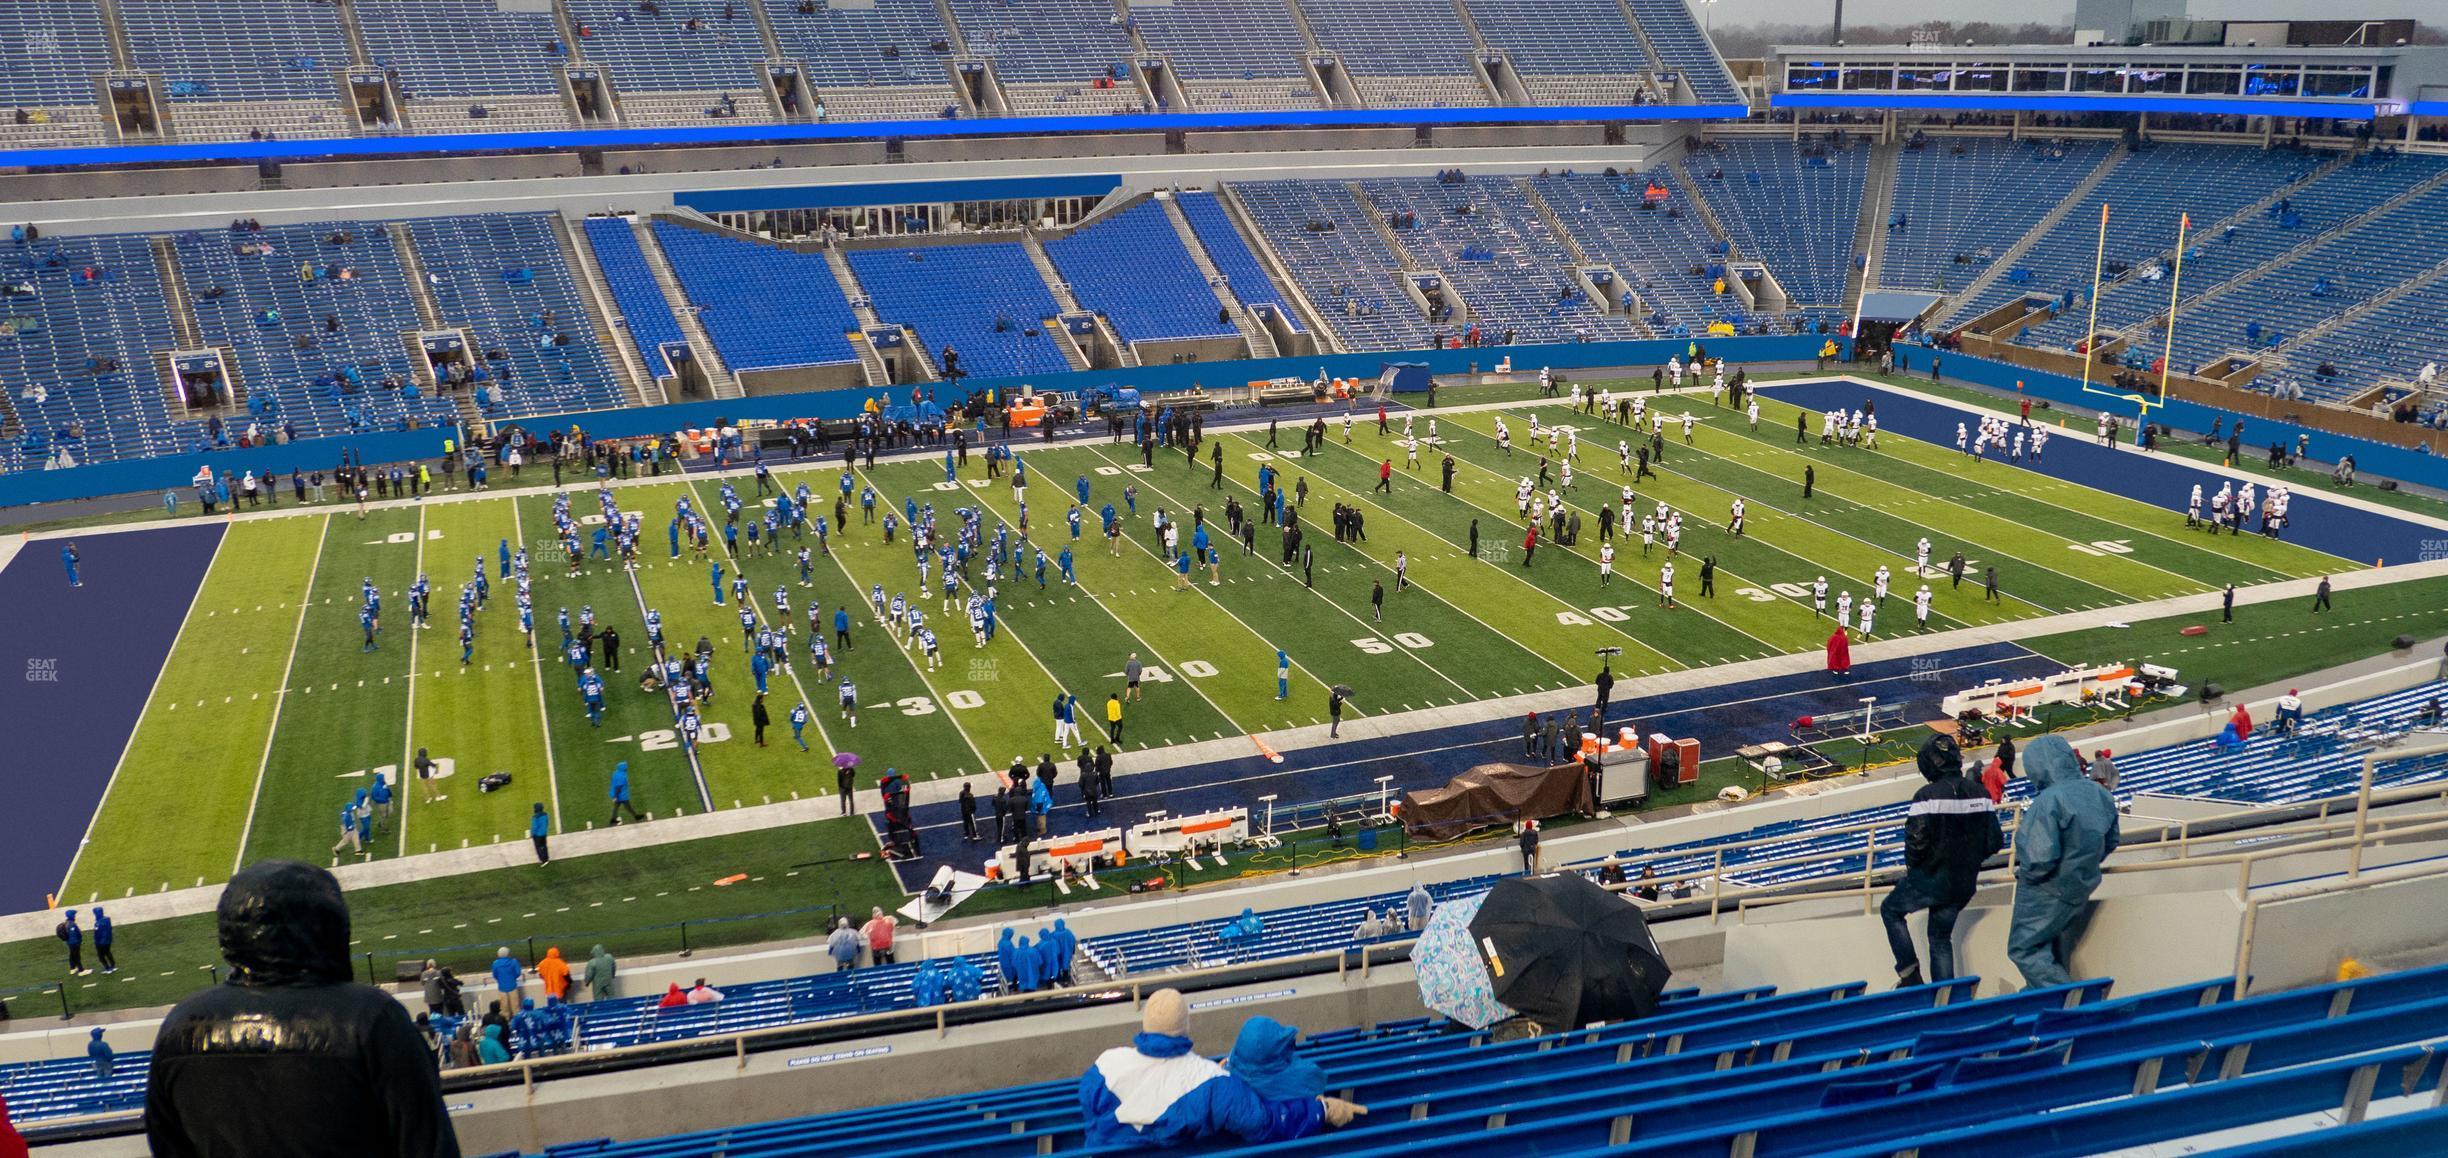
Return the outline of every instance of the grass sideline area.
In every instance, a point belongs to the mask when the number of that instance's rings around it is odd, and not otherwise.
[[[678,922],[690,921],[689,944],[696,948],[734,947],[817,936],[830,905],[855,914],[870,906],[895,907],[904,899],[881,861],[848,859],[873,849],[864,818],[854,817],[561,861],[551,869],[506,869],[352,892],[357,951],[377,953],[377,964],[445,944],[469,947],[431,953],[469,977],[480,971],[495,944],[562,945],[565,956],[600,941],[621,957],[671,954],[680,948]],[[2335,616],[2314,617],[2296,602],[2243,608],[2237,624],[2222,628],[2213,616],[2177,616],[2026,640],[2032,650],[2069,664],[2126,659],[2175,665],[2190,686],[2213,680],[2234,688],[2283,681],[2376,653],[2399,631],[2425,638],[2448,633],[2448,578],[2356,591]],[[119,950],[130,964],[120,977],[66,978],[72,1006],[78,1013],[168,1004],[198,986],[218,956],[209,913],[120,926]],[[1229,865],[1127,870],[1108,875],[1108,888],[1136,877],[1165,876],[1174,889],[1224,887],[1293,870],[1431,850],[1385,832],[1374,854],[1309,831],[1279,850],[1244,852]],[[0,977],[9,986],[44,986],[7,997],[17,1019],[56,1016],[57,1000],[47,988],[63,963],[61,946],[48,938],[0,945]],[[1760,790],[1758,776],[1730,757],[1706,762],[1696,785],[1660,790],[1647,805],[1651,812],[1710,800],[1727,785]],[[982,892],[957,911],[961,919],[1049,907],[1061,902],[1050,887]],[[1908,758],[1928,732],[1913,726],[1894,730],[1847,766],[1883,766]],[[2102,714],[2065,711],[2047,721],[2057,729],[2101,722]],[[1068,904],[1111,903],[1117,893],[1075,893]],[[2207,617],[2210,635],[2186,638],[2176,632]],[[710,882],[735,872],[750,874],[741,884],[716,889]],[[543,888],[555,891],[548,908],[535,897]],[[1556,826],[1558,834],[1590,823],[1577,821]],[[1456,844],[1500,841],[1498,833]]]
[[[1594,647],[1622,647],[1617,671],[1635,677],[1820,648],[1829,627],[1810,605],[1813,580],[1866,597],[1878,568],[1908,564],[1925,536],[1935,564],[1957,548],[1998,566],[2005,597],[1934,583],[1930,630],[1995,623],[2323,573],[2339,560],[2289,541],[2171,533],[2163,509],[2029,471],[1964,478],[1946,449],[1897,437],[1874,450],[1793,446],[1781,434],[1801,411],[1767,399],[1759,430],[1699,397],[1673,403],[1696,413],[1697,441],[1674,440],[1639,495],[1683,513],[1682,556],[1622,538],[1611,570],[1598,565],[1596,534],[1519,566],[1517,479],[1538,472],[1531,420],[1583,443],[1569,511],[1593,527],[1630,479],[1614,462],[1627,428],[1549,403],[1417,416],[1418,466],[1403,439],[1362,420],[1304,457],[1254,431],[1215,431],[1198,462],[1093,441],[1023,451],[1033,486],[988,478],[978,455],[954,478],[925,458],[843,471],[780,464],[773,478],[826,513],[843,486],[878,493],[877,523],[930,504],[949,528],[955,507],[977,511],[984,539],[1035,540],[998,575],[978,567],[949,599],[861,514],[850,514],[803,574],[790,557],[812,534],[765,553],[667,551],[667,526],[679,504],[721,515],[730,485],[753,520],[759,496],[749,479],[671,478],[613,492],[644,523],[638,569],[591,557],[565,570],[548,494],[491,495],[355,517],[325,509],[233,524],[61,897],[77,904],[212,882],[257,856],[329,857],[340,806],[381,771],[399,794],[397,823],[357,856],[386,857],[517,840],[536,801],[563,833],[601,824],[612,765],[627,760],[637,807],[659,816],[831,794],[831,752],[856,751],[866,778],[894,766],[921,780],[980,773],[1045,748],[1047,704],[1068,692],[1094,723],[1132,653],[1148,667],[1149,696],[1128,709],[1125,753],[1322,723],[1328,685],[1359,689],[1347,717],[1440,707],[1580,685]],[[859,688],[862,728],[834,711],[833,683],[799,662],[766,682],[776,729],[795,703],[812,709],[809,754],[786,741],[755,747],[739,594],[727,580],[746,576],[745,611],[761,624],[852,608],[856,641],[833,661]],[[704,641],[720,685],[693,758],[673,739],[661,694],[635,688],[651,607],[674,647]],[[1244,556],[1226,536],[1224,504],[1256,508],[1266,468],[1307,485],[1312,572],[1280,565],[1270,527]],[[553,627],[562,609],[620,628],[625,650],[599,726],[587,718]],[[1207,515],[1221,562],[1180,577],[1149,522],[1156,508]],[[458,660],[450,591],[474,561],[495,585],[467,663]],[[875,590],[911,594],[943,645],[931,659],[869,611]],[[536,637],[521,635],[497,557],[510,546],[531,552]],[[959,600],[989,587],[998,590],[998,638],[974,646]],[[444,763],[443,798],[429,802],[400,778],[420,750]],[[359,647],[358,590],[369,581],[385,600],[379,649]],[[406,585],[420,573],[435,580],[433,631],[407,627]],[[1900,574],[1882,635],[1910,631],[1912,576]],[[1366,516],[1366,536],[1331,537],[1325,507],[1339,503]],[[472,781],[496,770],[514,773],[510,791],[478,794]],[[1697,598],[1700,557],[1715,558],[1717,598]],[[1292,662],[1290,696],[1275,698],[1277,646]],[[1070,550],[1078,584],[1037,560]],[[1096,529],[1107,504],[1125,531],[1109,545]],[[1661,591],[1672,563],[1685,584],[1670,610]],[[1821,477],[1816,498],[1795,494],[1806,465]],[[2081,545],[2114,537],[2132,550],[2107,556]],[[1733,535],[1728,510],[1747,502],[1747,531]],[[172,801],[189,822],[155,832]],[[594,518],[594,496],[579,491],[571,513]]]

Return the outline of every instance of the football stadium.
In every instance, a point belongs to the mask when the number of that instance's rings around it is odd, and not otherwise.
[[[1699,1155],[2406,1155],[2448,1148],[2448,22],[2433,12],[2118,0],[2033,6],[1586,0],[13,0],[0,26],[0,645],[8,839],[0,842],[0,1155],[775,1157],[800,1154],[1453,1153]]]

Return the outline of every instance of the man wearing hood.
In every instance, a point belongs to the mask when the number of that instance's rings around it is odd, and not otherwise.
[[[1055,987],[1061,985],[1063,976],[1070,971],[1069,963],[1063,956],[1063,939],[1050,929],[1040,932],[1037,942],[1039,961],[1039,978],[1045,987]]]
[[[1054,978],[1055,982],[1062,985],[1074,984],[1073,963],[1076,957],[1078,937],[1068,929],[1065,919],[1059,917],[1054,920],[1052,928],[1044,935],[1055,940],[1058,945],[1057,959],[1060,967]]]
[[[983,992],[983,974],[973,958],[965,957],[955,958],[947,971],[946,989],[949,1000],[956,1002],[978,1000]]]
[[[1899,988],[1923,984],[1924,976],[1904,918],[1911,912],[1926,910],[1930,953],[1929,981],[1948,981],[1954,974],[1954,930],[1958,915],[1974,894],[1981,865],[2004,844],[1993,803],[1981,786],[1963,777],[1960,751],[1953,736],[1933,735],[1918,752],[1918,767],[1928,782],[1913,797],[1906,825],[1905,874],[1880,908],[1895,962]]]
[[[944,1004],[948,980],[937,962],[931,959],[922,963],[911,978],[910,989],[914,1003],[921,1008]]]
[[[849,918],[840,916],[827,942],[827,950],[835,963],[837,971],[848,971],[856,968],[864,942],[859,933],[852,928]]]
[[[1358,1108],[1337,1099],[1295,1094],[1279,1101],[1263,1097],[1246,1078],[1236,1076],[1196,1052],[1187,1034],[1187,1005],[1180,992],[1166,988],[1150,995],[1144,1007],[1142,1029],[1129,1044],[1104,1051],[1080,1079],[1079,1092],[1087,1148],[1106,1153],[1146,1146],[1176,1146],[1208,1138],[1230,1137],[1245,1143],[1279,1142],[1315,1133],[1325,1122],[1345,1123]],[[1304,1078],[1279,1040],[1254,1041],[1249,1064],[1264,1085],[1279,1092],[1298,1090]]]
[[[1043,958],[1041,953],[1029,937],[1022,935],[1014,941],[1015,985],[1020,993],[1030,993],[1041,989],[1044,983]]]
[[[1266,1106],[1271,1122],[1288,1124],[1310,1120],[1312,1112],[1322,1112],[1325,1122],[1339,1127],[1353,1116],[1367,1114],[1366,1107],[1324,1097],[1326,1084],[1324,1072],[1315,1063],[1297,1055],[1298,1031],[1261,1014],[1244,1023],[1224,1064],[1229,1075],[1242,1081]]]
[[[2018,885],[2007,954],[2033,988],[2063,985],[2073,980],[2066,965],[2091,915],[2092,895],[2101,880],[2102,862],[2119,844],[2119,813],[2112,793],[2083,775],[2075,752],[2062,737],[2042,736],[2024,752],[2020,765],[2037,790],[2019,821],[2014,843]]]
[[[483,1027],[482,1036],[478,1049],[479,1063],[488,1065],[505,1064],[513,1060],[513,1056],[505,1042],[505,1027],[500,1024],[488,1024]]]
[[[351,982],[350,921],[337,881],[322,869],[288,860],[251,864],[231,879],[217,906],[218,937],[229,971],[226,981],[186,998],[164,1019],[153,1047],[144,1107],[149,1150],[162,1158],[315,1158],[341,1154],[372,1158],[456,1158],[461,1153],[440,1095],[437,1066],[404,1008],[386,992]]]
[[[601,944],[596,944],[593,948],[587,963],[585,980],[589,988],[589,1001],[602,1001],[619,997],[617,989],[617,963]]]
[[[536,973],[548,999],[567,1000],[570,981],[570,969],[557,946],[548,948],[544,958],[537,964]]]

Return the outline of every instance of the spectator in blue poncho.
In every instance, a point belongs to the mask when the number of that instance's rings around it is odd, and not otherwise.
[[[1063,940],[1051,929],[1040,932],[1037,941],[1038,975],[1041,984],[1047,987],[1060,986],[1063,975],[1069,971],[1068,963],[1062,954]]]
[[[1301,1133],[1313,1132],[1318,1117],[1340,1127],[1351,1115],[1366,1114],[1366,1107],[1325,1098],[1326,1076],[1316,1064],[1296,1054],[1298,1031],[1261,1014],[1245,1022],[1225,1063],[1226,1072],[1245,1083],[1266,1106],[1271,1120],[1277,1123],[1310,1123]]]
[[[956,958],[948,971],[947,990],[950,1001],[961,1002],[976,1000],[983,994],[983,978],[982,971],[972,958],[966,957]]]
[[[1080,1079],[1079,1092],[1087,1148],[1103,1154],[1144,1146],[1175,1146],[1211,1138],[1228,1138],[1255,1144],[1279,1142],[1315,1133],[1324,1123],[1345,1124],[1359,1108],[1337,1099],[1295,1095],[1279,1101],[1262,1095],[1247,1081],[1195,1052],[1188,1034],[1186,1002],[1178,991],[1167,989],[1151,994],[1144,1005],[1142,1029],[1128,1045],[1106,1050]],[[1252,1068],[1270,1090],[1297,1089],[1302,1078],[1253,1055]]]
[[[1014,979],[1017,990],[1024,993],[1036,991],[1043,987],[1044,979],[1041,956],[1027,936],[1019,936],[1013,943],[1015,972]]]
[[[1000,975],[1000,986],[1006,992],[1017,991],[1018,976],[1017,949],[1014,932],[1009,926],[1000,930],[995,951]]]
[[[1058,956],[1061,966],[1056,978],[1057,984],[1068,985],[1073,983],[1072,970],[1077,951],[1078,937],[1068,929],[1064,919],[1058,917],[1053,923],[1053,927],[1046,935],[1054,938],[1061,944]]]
[[[944,1003],[946,991],[946,979],[932,959],[923,963],[911,979],[910,988],[915,1003],[921,1007],[928,1007]]]

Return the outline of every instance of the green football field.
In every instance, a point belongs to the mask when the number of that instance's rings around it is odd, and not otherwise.
[[[932,584],[919,603],[942,642],[936,663],[897,643],[865,608],[868,589],[918,593],[905,529],[890,546],[853,509],[804,584],[786,549],[742,560],[756,613],[771,618],[777,586],[790,598],[797,664],[769,680],[769,745],[755,746],[736,603],[715,606],[707,559],[669,557],[664,527],[680,497],[719,517],[719,479],[641,480],[614,493],[645,520],[638,571],[592,560],[568,578],[551,534],[549,493],[434,500],[416,509],[305,512],[231,525],[61,895],[78,902],[212,883],[259,856],[332,860],[340,807],[377,772],[397,778],[421,749],[446,768],[430,799],[409,785],[371,847],[338,858],[391,857],[524,839],[530,805],[544,802],[559,832],[604,824],[612,765],[629,762],[637,807],[658,817],[831,794],[837,750],[926,779],[1000,767],[1048,749],[1056,694],[1078,695],[1092,740],[1133,652],[1147,665],[1150,694],[1126,708],[1123,748],[1135,751],[1324,722],[1327,685],[1350,685],[1359,716],[1449,706],[1585,682],[1595,648],[1621,647],[1618,673],[1651,674],[1820,648],[1831,626],[1812,609],[1811,584],[1865,596],[1883,564],[1898,596],[1875,634],[1909,633],[1915,543],[1999,570],[2002,599],[1933,579],[1932,631],[2345,570],[2345,561],[2279,540],[2186,535],[2166,510],[1998,464],[1967,477],[1952,450],[1891,436],[1877,450],[1793,446],[1794,409],[1765,401],[1759,431],[1700,397],[1693,444],[1670,422],[1660,475],[1637,483],[1641,508],[1664,501],[1684,514],[1674,608],[1658,592],[1666,551],[1621,538],[1611,577],[1596,564],[1598,512],[1622,501],[1615,443],[1631,432],[1550,403],[1439,412],[1414,418],[1420,465],[1409,470],[1404,440],[1365,421],[1301,457],[1298,431],[1209,432],[1224,468],[1163,453],[1147,468],[1128,444],[1022,448],[1030,486],[986,479],[981,455],[948,484],[940,458],[885,463],[853,477],[895,510],[912,497],[944,517],[964,503],[1016,528],[1025,495],[1032,538],[1050,557],[1042,590],[1032,558],[998,580],[998,635],[982,648]],[[1527,430],[1532,414],[1581,436],[1570,503],[1586,524],[1577,548],[1542,545],[1524,567],[1514,489],[1539,467]],[[639,691],[646,607],[661,611],[667,641],[713,643],[717,689],[695,760],[681,749],[661,694]],[[1226,500],[1256,508],[1258,470],[1269,464],[1310,489],[1300,515],[1316,558],[1311,578],[1278,564],[1278,533],[1262,526],[1251,558],[1223,530]],[[600,727],[590,723],[557,647],[562,606],[620,628],[625,652]],[[853,728],[804,657],[805,626],[849,605],[856,647],[834,657],[864,705]],[[1158,508],[1213,525],[1221,563],[1185,585],[1158,551],[1150,516]],[[539,652],[521,632],[496,556],[503,541],[530,549]],[[458,584],[479,564],[494,580],[470,662],[461,664],[453,611]],[[361,651],[357,591],[369,579],[384,595],[380,649]],[[829,519],[840,470],[776,470],[783,488],[809,485]],[[434,586],[432,630],[408,627],[405,588],[422,571]],[[1327,513],[1339,501],[1365,512],[1366,542],[1336,543]],[[781,721],[802,700],[814,710],[803,753]],[[1078,479],[1092,490],[1076,544],[1065,526]],[[1124,535],[1109,551],[1095,509],[1124,508]],[[1289,697],[1277,699],[1277,648],[1294,664]],[[1051,559],[1068,544],[1079,583],[1063,584]],[[1698,597],[1701,558],[1716,559],[1715,597]],[[1748,504],[1745,536],[1725,528],[1735,497]],[[510,770],[510,789],[480,794],[477,779]],[[1438,487],[1443,455],[1456,459],[1452,492]],[[1513,432],[1510,454],[1494,438],[1499,413]],[[1801,498],[1804,465],[1817,472],[1813,497]],[[1390,459],[1391,493],[1373,490]]]

